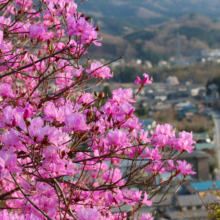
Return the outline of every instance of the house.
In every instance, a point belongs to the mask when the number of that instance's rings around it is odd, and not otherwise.
[[[156,122],[154,118],[147,118],[145,119],[144,119],[142,123],[145,127],[147,129],[154,129],[156,126]]]
[[[136,65],[141,65],[142,64],[142,60],[141,59],[137,59],[136,61]]]
[[[145,60],[145,65],[149,68],[153,68],[153,66],[151,62],[147,60],[146,62]]]
[[[176,199],[175,205],[171,207],[167,207],[167,209],[165,215],[166,219],[175,220],[183,219],[198,220],[206,220],[209,212],[206,208],[205,203],[211,203],[217,201],[217,200],[216,196],[210,195],[208,195],[203,198],[203,202],[202,202],[200,197],[197,193],[193,195],[185,195],[177,196]]]
[[[162,68],[167,67],[169,66],[168,62],[164,60],[160,60],[158,63],[158,68]]]
[[[194,131],[193,135],[193,139],[196,140],[197,145],[199,143],[210,143],[211,141],[211,140],[208,134],[204,133],[195,133]]]
[[[170,86],[180,85],[179,84],[179,82],[177,77],[175,76],[168,76],[166,80],[166,84]]]
[[[210,180],[209,167],[209,158],[210,158],[209,154],[206,153],[202,151],[196,150],[191,153],[185,152],[180,156],[180,159],[183,160],[187,161],[187,163],[192,164],[193,169],[196,173],[197,174],[190,176],[194,179],[201,181],[205,181]]]
[[[204,86],[200,85],[190,85],[189,88],[191,95],[192,96],[198,96],[200,93],[200,91],[204,91],[202,92],[206,91],[206,88]]]
[[[172,107],[170,103],[162,102],[157,102],[155,106],[154,105],[154,110],[157,111],[162,111],[166,109],[170,109]]]
[[[197,150],[208,150],[206,149],[214,150],[215,148],[215,144],[206,142],[202,142],[204,143],[199,143],[195,144],[196,151]]]
[[[179,116],[183,116],[188,117],[193,115],[197,113],[198,111],[195,105],[186,105],[188,106],[183,106],[181,110],[178,110],[178,114]]]
[[[162,101],[165,101],[167,98],[168,94],[165,92],[154,92],[153,95],[154,99]]]
[[[192,105],[191,104],[191,102],[189,101],[185,101],[187,102],[180,102],[175,105],[175,109],[178,110],[182,110],[184,107]]]
[[[218,189],[219,191],[220,187],[220,181],[204,181],[200,182],[191,182],[190,185],[201,195],[202,195],[209,191],[210,187],[212,189]],[[215,184],[215,188],[214,186]]]
[[[140,121],[143,125],[145,130],[147,130],[151,133],[149,134],[153,134],[153,132],[156,127],[156,122],[154,118],[148,118],[146,119],[142,120],[144,121],[140,120]]]
[[[169,93],[167,99],[170,100],[176,100],[174,99],[179,100],[181,98],[187,98],[188,100],[189,96],[188,92],[183,91],[179,92],[181,91],[177,92],[173,92]]]

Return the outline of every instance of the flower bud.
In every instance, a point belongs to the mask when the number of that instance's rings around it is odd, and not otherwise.
[[[92,17],[87,16],[86,16],[85,20],[87,21]]]
[[[42,52],[40,49],[38,52],[38,56],[39,56],[43,53]]]
[[[100,30],[100,26],[97,26],[95,29],[95,31],[99,32],[98,31]]]
[[[100,98],[104,98],[105,97],[105,93],[104,92],[100,92],[99,95]]]
[[[26,107],[24,112],[23,115],[24,118],[29,118],[33,112],[33,108],[29,103]]]

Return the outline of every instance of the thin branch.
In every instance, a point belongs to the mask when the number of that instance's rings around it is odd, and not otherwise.
[[[18,186],[17,188],[14,189],[10,191],[0,195],[0,200],[1,200],[15,192],[19,190]]]
[[[15,183],[16,184],[23,195],[36,209],[44,215],[47,219],[52,220],[54,219],[52,219],[44,212],[39,208],[29,199],[20,186],[17,182],[15,178],[13,173],[11,171],[10,173]]]
[[[61,193],[64,200],[65,205],[71,214],[71,215],[74,219],[78,219],[77,218],[73,212],[72,211],[71,207],[69,206],[68,208],[68,205],[65,194],[64,194],[62,189],[59,184],[56,180],[55,178],[53,179],[58,188],[59,188],[60,192]]]

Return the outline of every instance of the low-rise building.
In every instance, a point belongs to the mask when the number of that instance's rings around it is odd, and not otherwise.
[[[183,219],[198,220],[206,220],[209,212],[206,208],[205,203],[211,203],[217,201],[216,197],[212,195],[208,195],[203,198],[203,203],[201,200],[200,196],[196,194],[192,195],[181,195],[176,197],[176,201],[174,206],[173,204],[173,207],[167,207],[166,214],[164,215],[168,218],[166,219],[175,220]]]
[[[193,179],[201,181],[205,181],[210,180],[209,167],[209,158],[210,158],[209,154],[206,153],[202,151],[194,150],[193,152],[189,154],[188,152],[184,152],[180,157],[181,160],[185,160],[188,162],[186,163],[192,164],[193,170],[197,173],[191,177],[193,178]]]

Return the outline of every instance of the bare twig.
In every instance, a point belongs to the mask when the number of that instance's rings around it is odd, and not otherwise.
[[[15,178],[13,173],[10,172],[11,175],[15,183],[16,184],[23,195],[36,209],[48,219],[50,220],[54,220],[52,219],[44,212],[31,201],[24,192],[21,187],[17,182]]]

